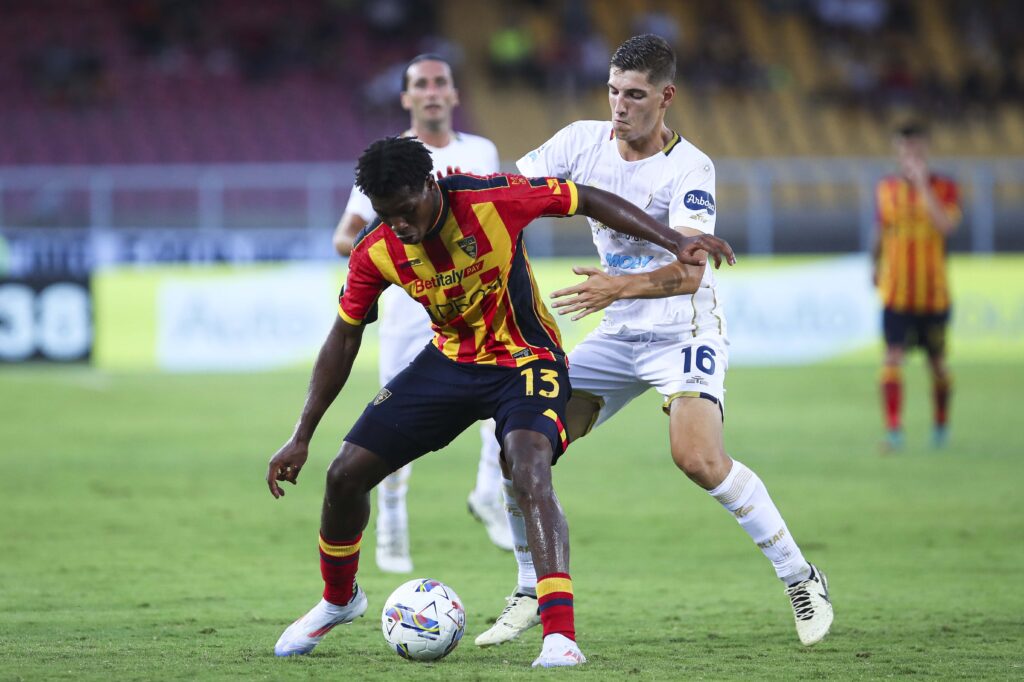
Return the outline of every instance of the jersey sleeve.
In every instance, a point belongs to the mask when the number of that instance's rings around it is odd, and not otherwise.
[[[357,187],[353,186],[349,199],[343,213],[353,213],[359,216],[365,223],[369,224],[374,221],[376,214],[368,197]]]
[[[568,178],[572,177],[571,150],[575,124],[571,124],[561,130],[539,147],[525,155],[517,161],[517,167],[524,176],[535,177],[555,177]]]
[[[528,178],[517,175],[497,176],[506,177],[509,185],[496,196],[494,202],[503,216],[505,224],[512,236],[517,236],[531,221],[542,216],[563,217],[575,215],[578,204],[578,188],[572,181],[553,177],[542,177]]]
[[[673,228],[684,227],[692,228],[704,233],[714,234],[717,210],[715,199],[715,170],[712,161],[705,156],[700,163],[687,173],[683,174],[677,183],[669,207],[669,223]]]
[[[347,279],[339,295],[339,316],[347,323],[357,326],[374,322],[377,316],[377,300],[382,292],[390,283],[384,279],[371,257],[368,249],[356,246],[350,257]]]
[[[955,181],[947,179],[942,183],[938,198],[941,203],[943,210],[953,223],[958,223],[962,217],[962,213],[960,205],[959,188]]]
[[[875,202],[876,224],[879,231],[883,230],[890,224],[891,220],[890,200],[891,194],[891,184],[887,179],[883,179],[878,182],[875,192]]]

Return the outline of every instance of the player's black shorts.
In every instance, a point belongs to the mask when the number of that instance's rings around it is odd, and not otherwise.
[[[919,314],[899,312],[886,308],[883,312],[883,328],[886,344],[900,346],[907,348],[921,347],[931,356],[941,355],[945,352],[946,336],[950,314],[948,309],[939,313]]]
[[[443,448],[476,421],[491,418],[496,419],[496,434],[500,442],[508,432],[520,429],[532,430],[547,436],[553,448],[553,465],[568,444],[564,427],[566,406],[571,394],[565,358],[557,362],[536,360],[523,367],[513,368],[456,363],[429,344],[408,366],[391,380],[367,406],[344,440],[379,454],[396,470],[426,453]]]

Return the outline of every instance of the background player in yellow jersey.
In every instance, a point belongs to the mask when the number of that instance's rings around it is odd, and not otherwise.
[[[934,424],[932,442],[935,447],[945,446],[948,436],[947,425],[951,380],[945,357],[947,328],[951,309],[946,260],[946,240],[961,221],[957,184],[952,180],[933,173],[929,169],[927,129],[919,123],[909,123],[896,131],[893,141],[901,173],[881,179],[877,187],[878,238],[876,242],[874,279],[883,303],[883,326],[886,348],[881,384],[887,429],[886,449],[896,450],[903,446],[902,417],[902,369],[906,350],[919,346],[927,352],[933,387]]]
[[[397,285],[428,310],[436,336],[366,407],[328,469],[320,527],[320,566],[325,585],[322,600],[284,631],[275,646],[276,656],[307,655],[335,625],[351,622],[367,610],[367,597],[356,583],[362,533],[369,518],[369,494],[386,476],[424,454],[443,448],[473,423],[493,417],[538,574],[537,591],[544,643],[534,666],[569,666],[586,662],[575,640],[567,525],[551,484],[551,467],[567,447],[565,408],[571,393],[566,360],[555,321],[544,306],[526,256],[522,230],[541,215],[586,215],[622,232],[662,246],[683,262],[703,266],[700,250],[735,261],[727,244],[709,234],[686,238],[614,194],[554,177],[527,178],[517,175],[474,176],[457,174],[435,181],[430,152],[418,140],[396,137],[377,141],[358,159],[356,183],[370,198],[379,220],[357,236],[336,320],[318,355],[301,415],[292,435],[270,460],[266,481],[274,498],[284,495],[278,481],[296,482],[317,425],[346,382],[361,342],[363,329],[382,290]]]

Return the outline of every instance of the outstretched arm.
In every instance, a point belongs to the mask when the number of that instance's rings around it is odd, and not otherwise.
[[[267,475],[267,485],[275,499],[284,495],[284,490],[278,485],[278,481],[288,481],[294,484],[308,456],[309,443],[320,421],[345,384],[360,346],[364,326],[354,326],[338,317],[321,348],[313,370],[303,408],[292,435],[270,460]]]
[[[611,275],[598,268],[577,266],[573,268],[574,274],[586,276],[586,280],[576,285],[555,291],[550,295],[554,301],[552,305],[560,315],[573,314],[572,320],[576,321],[592,313],[602,310],[617,300],[636,298],[658,298],[695,293],[699,287],[706,266],[685,265],[677,261],[649,272],[615,275]],[[679,227],[679,231],[685,236],[695,236],[703,234],[693,228]]]
[[[732,249],[727,242],[711,235],[704,234],[688,237],[662,224],[631,203],[614,194],[587,185],[578,185],[578,213],[588,216],[619,232],[644,239],[674,253],[680,262],[687,265],[703,266],[706,261],[702,252],[710,254],[718,268],[723,259],[731,265],[735,263],[735,257]]]

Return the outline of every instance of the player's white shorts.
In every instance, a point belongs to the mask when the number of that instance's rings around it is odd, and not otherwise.
[[[600,399],[602,406],[595,425],[604,422],[632,400],[650,388],[655,388],[664,397],[663,407],[667,413],[672,401],[679,397],[703,397],[715,399],[724,411],[724,382],[728,364],[727,341],[719,334],[706,334],[695,337],[665,336],[649,333],[629,336],[606,334],[595,330],[575,347],[569,355],[570,366],[569,375],[574,395],[580,393],[589,394]]]

